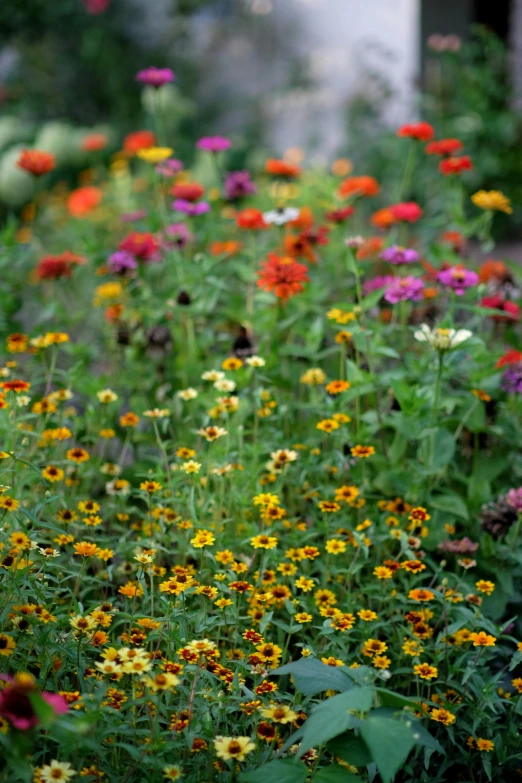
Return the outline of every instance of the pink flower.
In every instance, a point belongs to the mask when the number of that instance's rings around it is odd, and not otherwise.
[[[8,682],[0,692],[0,715],[8,720],[14,728],[24,731],[38,725],[39,721],[29,694],[38,695],[51,706],[55,715],[64,714],[68,711],[68,705],[64,698],[58,694],[45,691],[38,693],[34,679],[28,674],[17,674],[14,678],[7,675],[0,675],[0,679]]]
[[[384,297],[388,302],[394,304],[398,302],[407,300],[418,301],[423,297],[423,282],[420,278],[416,278],[412,276],[407,276],[403,278],[394,278],[387,288]]]
[[[82,0],[84,6],[87,12],[92,15],[98,15],[104,13],[109,7],[111,3],[111,0]]]
[[[510,489],[507,494],[506,498],[509,505],[513,507],[518,511],[522,511],[522,486],[517,489]]]
[[[157,68],[153,66],[146,69],[139,71],[136,77],[137,81],[151,87],[158,88],[175,80],[175,73],[169,68]]]
[[[201,137],[196,144],[196,148],[214,153],[218,153],[229,149],[231,145],[231,141],[225,137],[217,136],[211,136],[207,137]]]
[[[423,216],[423,210],[414,202],[401,202],[388,208],[392,214],[396,221],[401,221],[413,223],[418,221]]]
[[[467,287],[468,288],[477,285],[479,281],[479,277],[476,273],[461,266],[454,266],[438,273],[437,278],[440,282],[454,290],[457,295],[463,295]]]

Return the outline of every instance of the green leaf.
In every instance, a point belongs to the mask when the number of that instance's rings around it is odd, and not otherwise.
[[[469,519],[468,509],[461,497],[457,495],[438,495],[436,496],[431,496],[429,503],[430,506],[438,510],[455,515],[465,520]]]
[[[55,717],[55,713],[51,705],[37,693],[29,693],[28,695],[32,706],[37,716],[42,727],[48,727],[53,721]]]
[[[421,441],[418,451],[418,459],[422,463],[424,471],[430,474],[437,473],[449,464],[454,455],[456,445],[452,434],[447,430],[443,428],[438,428],[433,435],[428,435]]]
[[[308,657],[286,665],[272,671],[271,675],[280,675],[289,674],[293,676],[295,687],[302,693],[306,695],[314,695],[326,690],[347,691],[353,687],[353,683],[347,675],[342,671],[342,667],[332,667],[324,664],[316,658]]]
[[[415,703],[415,701],[387,689],[381,688],[377,688],[376,691],[382,706],[399,708],[406,707],[412,707]]]
[[[362,722],[360,727],[361,735],[365,742],[380,773],[383,783],[391,783],[393,777],[406,760],[414,744],[414,740],[412,730],[404,724],[392,719],[374,717]]]
[[[372,757],[368,748],[364,742],[360,737],[355,737],[351,731],[334,738],[328,743],[327,747],[330,753],[335,756],[340,758],[344,761],[357,767],[362,767],[366,766],[372,762]]]
[[[277,780],[277,783],[305,783],[309,773],[309,771],[305,764],[294,758],[276,759],[255,770],[248,770],[244,772],[239,776],[239,780],[243,783],[265,783],[272,780]]]
[[[354,775],[336,763],[329,766],[320,768],[312,777],[312,781],[315,783],[362,783],[362,779],[358,776]]]
[[[299,747],[298,756],[302,755],[312,747],[316,747],[343,732],[354,725],[354,712],[365,713],[371,709],[373,701],[374,689],[370,687],[360,687],[333,697],[316,707],[304,725],[303,737]]]

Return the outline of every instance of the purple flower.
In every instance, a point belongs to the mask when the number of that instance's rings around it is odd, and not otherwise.
[[[476,552],[478,548],[479,544],[471,541],[467,536],[460,540],[447,540],[438,545],[438,549],[445,552],[456,554],[467,554]]]
[[[363,283],[363,293],[367,295],[372,292],[388,286],[393,282],[395,278],[389,275],[384,276],[377,276],[374,278],[368,280]]]
[[[510,489],[507,494],[506,499],[509,505],[513,506],[518,512],[522,511],[522,486],[517,489]]]
[[[165,229],[165,234],[168,239],[168,244],[173,245],[179,248],[184,248],[187,243],[192,240],[192,235],[187,226],[183,223],[173,223]]]
[[[118,250],[111,255],[108,260],[108,267],[111,272],[117,274],[125,274],[127,271],[136,269],[138,265],[135,256],[130,252],[123,250]]]
[[[225,198],[229,200],[236,200],[246,196],[254,194],[257,190],[256,186],[252,180],[248,171],[237,171],[226,174],[224,189]]]
[[[153,66],[146,69],[139,71],[136,77],[137,81],[150,87],[158,88],[175,80],[175,73],[169,68],[157,68]]]
[[[387,288],[384,297],[388,302],[394,304],[400,301],[408,300],[417,301],[423,297],[423,282],[420,278],[416,278],[412,276],[407,276],[403,278],[394,278]]]
[[[477,285],[479,281],[478,275],[472,271],[460,266],[454,266],[438,273],[437,278],[444,285],[452,288],[457,295],[463,295],[466,288]]]
[[[502,388],[512,394],[519,393],[517,394],[522,394],[522,362],[509,367],[503,374]]]
[[[230,140],[221,136],[209,136],[207,137],[203,137],[197,141],[196,146],[199,149],[214,153],[222,152],[230,148],[231,144]]]
[[[190,216],[198,216],[206,213],[210,211],[210,206],[208,203],[204,202],[193,203],[184,199],[176,199],[172,205],[174,210]]]
[[[137,210],[132,212],[123,214],[120,217],[121,221],[125,223],[129,223],[136,222],[145,218],[148,214],[146,210]]]
[[[180,160],[173,158],[169,158],[157,164],[155,171],[159,174],[167,177],[176,175],[178,173],[183,170],[183,164]]]
[[[392,264],[405,264],[416,263],[419,259],[419,255],[417,251],[411,248],[404,248],[397,245],[387,248],[380,253],[380,258]]]

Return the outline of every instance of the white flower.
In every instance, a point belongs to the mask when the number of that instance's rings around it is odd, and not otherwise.
[[[255,355],[246,359],[246,364],[252,367],[256,368],[265,366],[266,362],[263,358],[256,355]]]
[[[444,351],[451,350],[470,338],[473,332],[465,329],[457,330],[449,328],[434,328],[432,331],[427,324],[422,324],[419,329],[414,334],[415,339],[422,342],[427,342],[438,351]]]
[[[362,236],[358,235],[356,236],[349,237],[344,240],[346,246],[352,249],[358,249],[363,245],[365,240]]]
[[[236,387],[236,383],[233,381],[225,378],[217,381],[213,384],[214,388],[221,392],[230,392],[234,391]]]
[[[185,401],[188,401],[197,397],[199,392],[193,388],[190,387],[186,389],[178,391],[177,394],[178,397]]]
[[[222,379],[225,377],[225,373],[219,370],[210,370],[204,372],[201,377],[203,380],[210,381],[214,382]]]
[[[30,397],[26,395],[21,395],[16,398],[16,402],[18,407],[24,407],[28,405],[30,401]]]
[[[280,226],[284,225],[289,222],[295,220],[299,217],[300,211],[299,209],[292,207],[287,207],[285,208],[281,208],[264,213],[263,216],[265,223]]]
[[[97,392],[97,397],[101,403],[108,404],[117,400],[118,399],[118,395],[114,393],[111,389],[105,389]]]
[[[39,775],[42,783],[65,783],[75,776],[76,772],[68,762],[59,762],[56,760],[52,760],[50,765],[45,765],[40,768]]]

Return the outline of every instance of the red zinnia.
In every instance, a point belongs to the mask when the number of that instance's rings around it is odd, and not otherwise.
[[[248,208],[241,211],[237,214],[236,220],[237,226],[244,229],[255,230],[265,229],[269,226],[264,222],[263,214],[259,209],[253,208]]]
[[[423,211],[417,203],[413,202],[403,202],[390,206],[389,209],[392,214],[397,221],[401,221],[413,223],[418,221],[423,216]]]
[[[368,197],[378,195],[380,188],[378,182],[374,177],[363,175],[350,177],[341,182],[338,192],[341,197],[356,196],[366,196]]]
[[[24,381],[20,379],[13,379],[13,380],[2,382],[0,385],[4,392],[12,391],[16,393],[19,393],[27,391],[31,385],[29,382]]]
[[[198,200],[203,196],[205,189],[200,183],[193,182],[191,183],[182,183],[174,185],[169,192],[176,198],[191,202],[194,202]]]
[[[424,122],[420,122],[415,124],[406,124],[400,127],[397,132],[397,136],[402,137],[408,137],[420,141],[427,142],[434,138],[434,128],[428,123]]]
[[[123,148],[127,153],[134,154],[138,152],[141,149],[153,147],[156,143],[156,138],[154,132],[147,130],[142,130],[140,131],[132,132],[125,137],[123,144]]]
[[[463,149],[464,145],[459,139],[453,138],[446,139],[441,139],[432,141],[426,145],[425,150],[427,154],[446,156],[452,156]]]
[[[81,144],[81,150],[89,152],[102,150],[107,146],[108,142],[107,138],[104,134],[100,133],[94,133],[86,136],[83,140]]]
[[[74,217],[84,217],[94,210],[101,203],[102,197],[102,191],[94,186],[85,186],[72,191],[67,201],[67,206],[69,214]]]
[[[354,208],[350,206],[346,207],[332,210],[326,213],[325,214],[325,218],[328,222],[335,223],[341,223],[345,221],[354,214]]]
[[[258,287],[262,288],[268,291],[273,291],[275,295],[283,301],[287,301],[290,297],[300,293],[303,289],[302,282],[309,282],[308,271],[306,266],[289,257],[280,257],[272,253],[268,253],[268,260],[262,265],[262,269],[259,275],[257,283]]]
[[[118,249],[128,252],[137,258],[144,261],[154,261],[159,259],[160,243],[151,232],[132,232],[125,237],[118,245]]]
[[[58,255],[52,255],[44,257],[39,261],[34,273],[37,280],[53,280],[65,277],[70,277],[72,273],[72,269],[74,265],[84,265],[86,262],[82,256],[75,254],[70,251],[65,251]]]
[[[17,162],[18,167],[38,177],[47,174],[55,168],[56,163],[55,156],[48,152],[37,150],[22,150]]]
[[[511,320],[518,321],[520,316],[520,308],[514,301],[507,300],[499,294],[483,297],[480,304],[484,307],[503,311],[506,315],[495,314],[490,316],[494,320]]]
[[[515,364],[519,364],[522,360],[522,352],[518,351],[514,349],[510,349],[498,360],[495,366],[498,369],[503,367],[507,365]]]
[[[460,157],[449,157],[442,160],[439,164],[439,170],[444,176],[456,175],[460,174],[464,171],[473,169],[473,165],[470,156],[462,156]]]
[[[301,174],[302,170],[299,166],[288,161],[269,158],[265,164],[265,172],[273,175],[294,178],[298,177]]]

